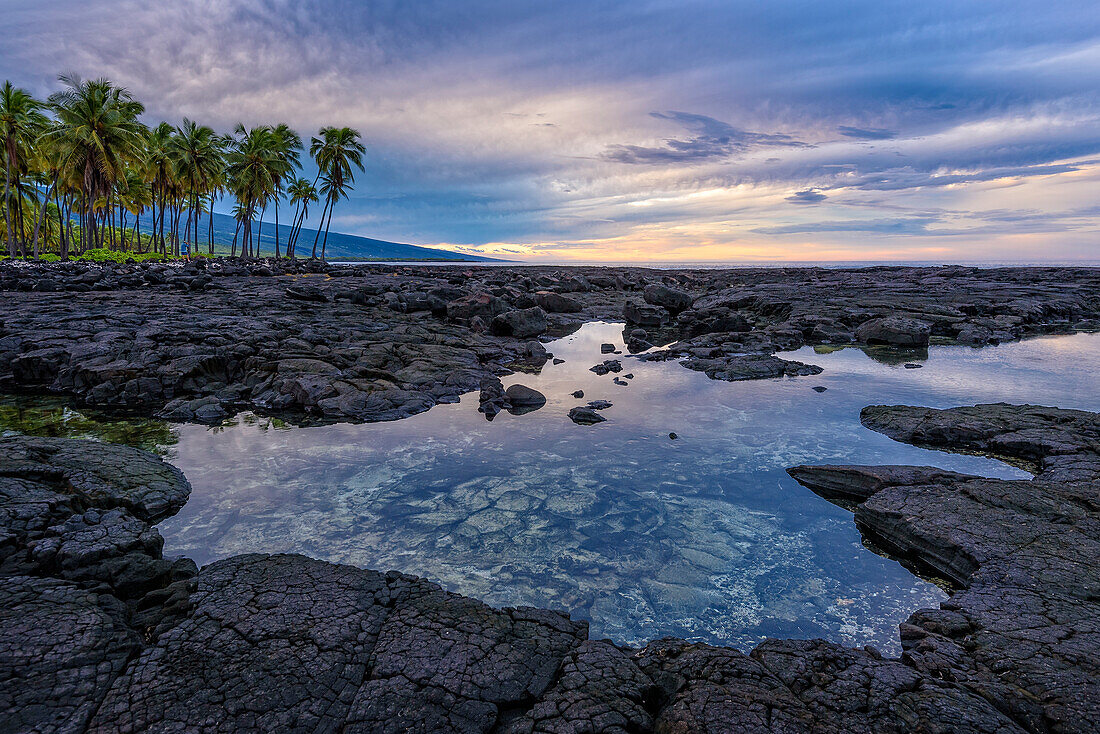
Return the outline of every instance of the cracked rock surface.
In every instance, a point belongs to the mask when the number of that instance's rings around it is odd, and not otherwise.
[[[877,406],[864,410],[864,423],[899,439],[952,449],[989,452],[1040,468],[1035,480],[992,480],[922,467],[797,467],[791,475],[827,498],[851,506],[865,539],[907,563],[949,580],[956,592],[940,609],[918,610],[900,629],[904,653],[898,660],[820,640],[767,640],[749,653],[670,638],[632,649],[588,638],[587,625],[552,611],[530,608],[496,609],[413,576],[354,568],[294,555],[238,555],[197,570],[185,559],[164,559],[153,522],[179,509],[190,489],[180,473],[149,453],[88,441],[12,437],[0,439],[0,519],[4,523],[0,573],[0,730],[18,732],[156,732],[179,731],[610,733],[645,732],[1086,732],[1100,723],[1098,599],[1100,418],[1097,414],[1028,406],[991,405],[947,410]]]

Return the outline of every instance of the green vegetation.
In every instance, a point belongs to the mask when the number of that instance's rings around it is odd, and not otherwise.
[[[222,196],[232,195],[238,227],[229,253],[246,257],[260,256],[251,225],[258,221],[256,240],[268,205],[275,213],[275,257],[282,257],[278,215],[280,201],[285,198],[295,209],[284,255],[295,258],[297,241],[311,204],[323,200],[321,254],[323,260],[332,211],[339,200],[347,198],[365,150],[355,129],[324,127],[310,141],[309,152],[319,168],[313,183],[299,176],[303,138],[285,124],[247,128],[239,123],[231,134],[222,134],[186,118],[176,127],[164,121],[151,128],[140,120],[145,108],[126,90],[105,79],[87,81],[74,76],[59,77],[65,88],[42,102],[7,80],[0,89],[0,152],[4,166],[2,231],[7,256],[44,261],[78,259],[100,262],[157,259],[197,255],[205,240],[206,255],[214,255],[213,206]],[[152,231],[141,232],[141,217],[149,211]],[[203,215],[209,218],[204,238],[198,232]],[[310,256],[316,257],[320,226]]]
[[[122,418],[112,417],[93,411],[80,411],[72,409],[66,399],[58,397],[39,397],[0,395],[0,435],[19,434],[43,437],[56,437],[90,439],[122,444],[160,453],[178,442],[178,437],[168,422],[149,418],[135,417]]]

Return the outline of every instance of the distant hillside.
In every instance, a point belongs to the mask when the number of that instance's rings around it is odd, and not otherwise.
[[[463,254],[440,249],[392,242],[329,231],[326,256],[329,260],[348,259],[418,260],[492,261],[494,258]],[[215,253],[229,253],[236,229],[236,221],[230,216],[215,213],[213,220]],[[261,254],[270,255],[274,253],[275,235],[274,223],[264,222],[260,231],[259,241]],[[303,229],[300,235],[296,251],[297,257],[310,257],[317,230]],[[198,239],[202,244],[201,251],[206,252],[207,219],[205,214],[200,222]],[[280,253],[285,253],[286,243],[290,233],[290,225],[280,223]],[[148,234],[153,219],[147,214],[141,218],[142,234]],[[257,222],[253,222],[253,235],[255,243]],[[320,241],[318,241],[318,257],[320,254]],[[238,253],[241,242],[238,236]]]

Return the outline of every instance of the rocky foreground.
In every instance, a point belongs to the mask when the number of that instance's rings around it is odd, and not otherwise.
[[[171,420],[215,422],[243,409],[316,421],[401,419],[480,388],[491,402],[501,391],[499,376],[515,370],[539,370],[549,357],[541,341],[568,333],[591,319],[625,321],[624,342],[644,359],[683,358],[679,364],[717,379],[734,380],[815,374],[821,368],[775,357],[774,353],[808,344],[869,345],[903,350],[901,360],[917,359],[932,339],[977,346],[1041,334],[1100,326],[1100,268],[872,268],[856,270],[796,268],[661,271],[631,268],[326,265],[316,262],[219,260],[182,265],[0,264],[0,391],[46,391],[71,395],[83,404],[154,414]],[[650,351],[653,346],[672,343],[668,350]]]
[[[863,411],[864,424],[900,440],[954,450],[979,451],[1025,463],[1039,473],[1030,481],[991,480],[922,467],[798,467],[790,473],[822,496],[855,508],[856,521],[868,541],[912,565],[948,580],[957,591],[941,609],[917,611],[901,628],[903,656],[886,660],[873,649],[851,649],[824,641],[768,640],[749,653],[666,638],[636,650],[587,639],[587,625],[546,609],[494,609],[411,576],[363,570],[290,555],[251,555],[229,558],[198,570],[189,560],[165,560],[154,523],[182,507],[190,488],[180,472],[144,451],[84,441],[12,437],[0,441],[0,731],[677,732],[1092,732],[1100,718],[1100,414],[1027,406],[987,405],[948,410],[877,406]]]

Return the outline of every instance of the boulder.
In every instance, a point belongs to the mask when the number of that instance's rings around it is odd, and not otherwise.
[[[503,336],[512,336],[521,338],[534,337],[546,331],[547,327],[546,313],[540,308],[536,306],[531,308],[510,311],[494,317],[490,325],[490,330],[493,334]]]
[[[546,396],[539,391],[521,384],[516,384],[509,386],[505,391],[505,395],[512,406],[535,407],[540,407],[546,403]]]
[[[855,337],[859,342],[903,347],[923,347],[929,344],[931,325],[921,320],[905,317],[895,316],[875,319],[864,322],[855,330]]]
[[[646,327],[660,327],[666,320],[667,311],[663,308],[649,304],[628,301],[625,305],[623,311],[624,318],[628,323]]]
[[[583,310],[582,304],[577,300],[561,294],[547,291],[538,291],[534,296],[534,302],[545,311],[549,313],[575,313]]]
[[[646,286],[643,292],[643,298],[649,304],[662,307],[675,314],[690,308],[694,301],[694,297],[687,292],[659,284],[651,284]]]

